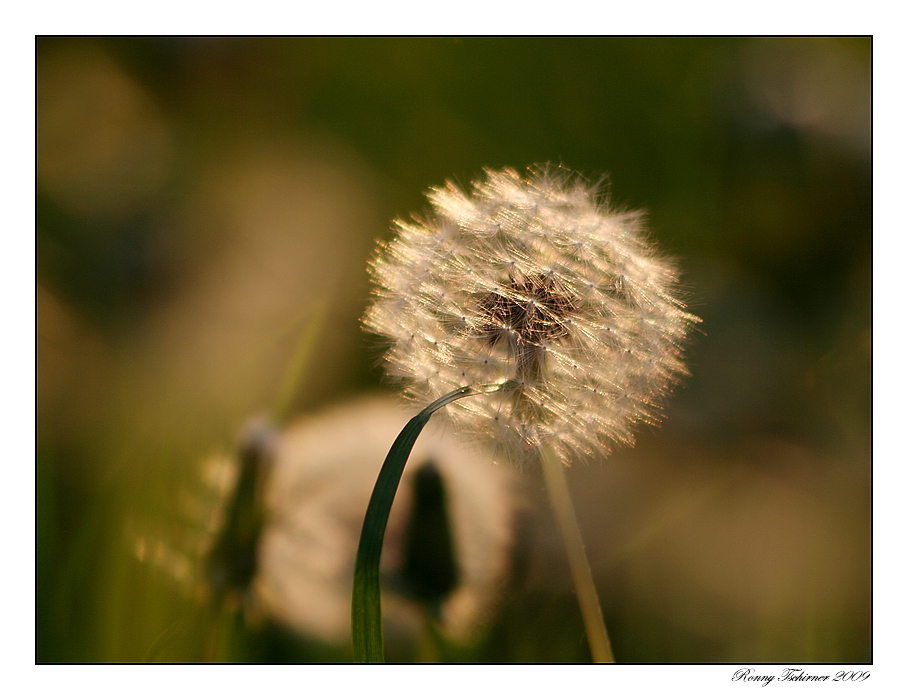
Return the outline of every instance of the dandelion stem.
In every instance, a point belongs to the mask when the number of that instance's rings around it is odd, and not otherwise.
[[[384,654],[381,621],[381,610],[379,576],[379,567],[384,535],[390,510],[406,463],[416,439],[434,412],[451,402],[476,392],[472,387],[463,387],[447,394],[433,402],[407,423],[391,447],[378,476],[365,516],[355,563],[351,616],[354,658],[356,662],[384,662]]]
[[[562,461],[551,447],[543,446],[541,450],[542,465],[550,501],[564,542],[593,661],[597,663],[615,663],[603,617],[600,604],[564,473]]]

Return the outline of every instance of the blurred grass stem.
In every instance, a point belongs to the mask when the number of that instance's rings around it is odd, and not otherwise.
[[[548,494],[564,543],[581,613],[584,623],[592,658],[595,663],[614,663],[614,658],[604,621],[598,596],[574,509],[565,475],[562,461],[550,447],[544,446],[541,450],[541,460]]]
[[[328,305],[326,299],[320,299],[309,313],[309,317],[297,340],[290,360],[279,387],[279,392],[272,409],[272,418],[276,425],[282,425],[290,415],[294,401],[297,397],[311,359],[320,332],[324,325]]]

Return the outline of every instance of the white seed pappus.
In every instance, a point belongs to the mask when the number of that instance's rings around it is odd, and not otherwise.
[[[395,222],[396,238],[380,247],[369,267],[375,287],[373,301],[364,318],[365,328],[391,341],[384,360],[388,376],[402,384],[408,396],[421,406],[459,387],[501,387],[462,399],[448,406],[447,413],[464,432],[490,439],[518,465],[548,444],[565,460],[577,455],[607,454],[614,443],[632,443],[635,423],[657,421],[662,400],[685,370],[681,355],[682,342],[696,318],[676,297],[677,274],[672,264],[655,252],[646,239],[640,212],[612,212],[581,177],[562,168],[532,168],[525,178],[513,170],[486,170],[466,194],[451,182],[428,192],[432,212],[425,218]]]

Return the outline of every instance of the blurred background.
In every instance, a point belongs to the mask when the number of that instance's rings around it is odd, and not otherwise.
[[[575,464],[568,473],[617,659],[624,662],[857,662],[870,660],[870,254],[871,250],[870,39],[630,38],[253,39],[38,38],[37,43],[37,661],[341,661],[351,659],[348,640],[298,621],[324,604],[315,593],[298,597],[296,614],[282,614],[254,585],[266,564],[256,548],[276,527],[263,463],[303,464],[273,441],[285,424],[317,436],[312,417],[383,389],[377,342],[358,329],[369,294],[365,263],[394,218],[425,210],[424,190],[450,178],[465,186],[486,167],[561,163],[594,179],[607,174],[612,204],[644,209],[660,249],[678,259],[691,311],[703,318],[687,353],[692,375],[671,399],[663,424],[598,464]],[[472,634],[455,640],[431,624],[404,628],[389,658],[500,662],[589,660],[582,624],[538,474],[516,472],[507,486],[509,537],[495,524],[495,577]],[[305,561],[306,541],[340,529],[330,551],[351,552],[358,534],[357,509],[334,516],[321,499],[324,478],[299,496],[324,511],[332,526],[313,524],[285,544]],[[429,465],[411,492],[410,521],[427,518],[418,503],[443,501]],[[270,416],[270,432],[242,432],[256,414]],[[399,584],[401,596],[428,611],[428,599]],[[438,527],[457,529],[461,510],[451,506]],[[466,551],[435,542],[455,563]],[[322,581],[345,581],[342,570]]]

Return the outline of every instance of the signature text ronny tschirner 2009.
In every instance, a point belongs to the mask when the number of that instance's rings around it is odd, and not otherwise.
[[[837,671],[833,675],[823,674],[811,674],[799,668],[785,667],[778,675],[766,673],[759,673],[753,668],[740,668],[733,673],[731,681],[759,682],[764,687],[773,681],[828,682],[861,682],[868,679],[870,675],[870,671]]]

